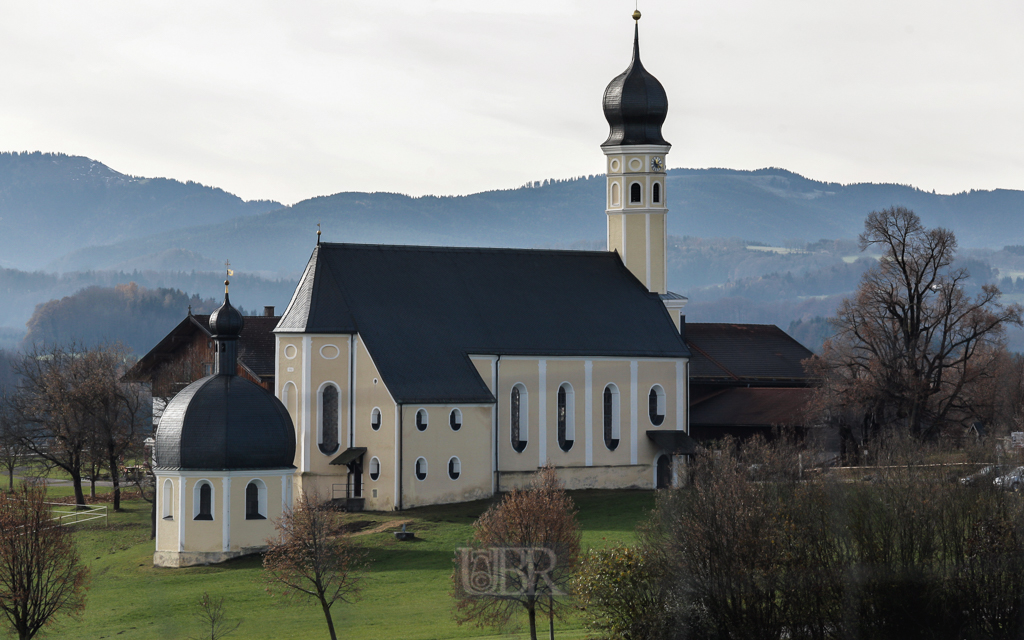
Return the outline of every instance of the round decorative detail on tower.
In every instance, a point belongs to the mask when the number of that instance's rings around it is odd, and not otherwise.
[[[669,145],[662,136],[661,127],[667,117],[668,103],[667,96],[661,83],[643,67],[640,57],[637,22],[635,33],[632,62],[626,70],[611,81],[604,92],[603,103],[604,114],[610,126],[609,136],[601,147],[625,145]],[[634,19],[639,20],[639,11],[634,13]]]

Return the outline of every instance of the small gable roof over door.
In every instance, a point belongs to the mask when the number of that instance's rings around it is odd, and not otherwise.
[[[469,359],[469,354],[580,357],[687,357],[687,349],[658,295],[650,293],[624,266],[616,253],[575,251],[336,244],[321,243],[315,249],[276,333],[359,333],[395,400],[401,403],[452,403],[493,402],[494,398]]]

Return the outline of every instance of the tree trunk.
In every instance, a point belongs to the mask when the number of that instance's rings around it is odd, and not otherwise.
[[[321,603],[326,619],[331,639],[332,640],[337,640],[337,638],[330,610],[330,606],[322,596],[320,597]]]
[[[69,472],[72,478],[73,485],[76,501],[76,505],[83,508],[86,504],[83,490],[81,472],[76,470],[76,471]]]
[[[116,455],[111,454],[109,461],[110,473],[113,486],[113,509],[115,512],[120,511],[120,494],[119,467]]]
[[[532,602],[528,606],[529,622],[530,632],[530,636],[531,640],[537,640],[536,619],[536,612],[535,607]]]
[[[550,640],[554,640],[553,608],[553,597],[549,596],[549,626]]]
[[[14,487],[13,483],[14,473],[14,467],[9,467],[8,472],[9,470],[9,491],[13,491]]]
[[[91,497],[95,500],[96,494],[96,475],[94,472],[90,478],[90,487]]]

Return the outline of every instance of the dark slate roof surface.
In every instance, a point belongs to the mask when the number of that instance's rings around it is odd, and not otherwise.
[[[658,295],[648,292],[612,252],[505,249],[480,249],[323,243],[318,245],[276,332],[359,333],[388,387],[399,403],[493,402],[493,397],[467,356],[471,354],[577,356],[687,357],[687,350]]]
[[[691,351],[690,368],[690,381],[695,382],[707,380],[730,381],[755,380],[810,381],[811,377],[803,368],[801,361],[810,357],[814,354],[775,325],[712,323],[686,323],[685,328],[685,339]]]
[[[284,406],[278,399],[247,379],[231,375],[212,375],[193,382],[174,397],[165,408],[156,435],[156,466],[162,469],[207,470],[280,469],[292,468],[295,449],[295,434],[291,420]]]

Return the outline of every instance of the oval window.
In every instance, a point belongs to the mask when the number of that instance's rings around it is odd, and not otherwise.
[[[372,481],[376,481],[380,476],[380,462],[377,457],[373,457],[370,462],[369,469],[369,475]]]
[[[459,431],[461,428],[463,419],[461,409],[456,408],[451,411],[450,416],[450,426],[453,431]]]
[[[424,457],[419,457],[415,462],[415,474],[417,479],[421,481],[425,480],[427,476],[427,462]]]
[[[456,480],[460,477],[461,473],[461,463],[458,457],[453,457],[449,459],[448,468],[448,474],[451,480]]]
[[[416,423],[416,427],[420,432],[425,431],[428,425],[428,421],[429,419],[427,411],[424,409],[419,409],[416,414],[415,423]]]
[[[382,421],[382,417],[380,409],[375,407],[371,413],[371,427],[374,431],[378,431],[380,429]]]

